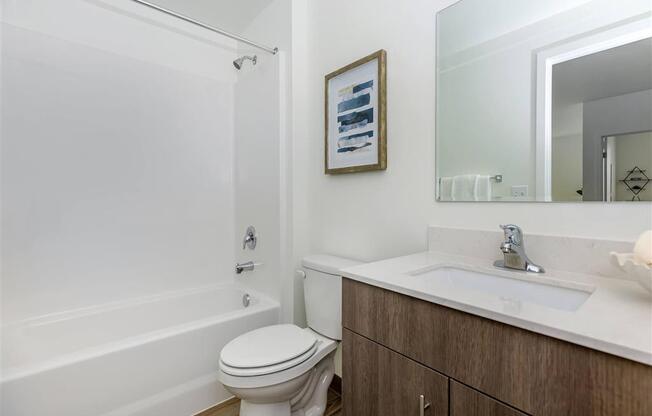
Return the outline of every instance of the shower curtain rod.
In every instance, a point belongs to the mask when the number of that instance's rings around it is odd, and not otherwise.
[[[278,48],[274,47],[274,48],[263,45],[226,31],[209,25],[196,20],[173,11],[144,0],[132,0],[132,1],[169,15],[178,18],[187,22],[238,41],[262,50],[274,55],[278,53]]]

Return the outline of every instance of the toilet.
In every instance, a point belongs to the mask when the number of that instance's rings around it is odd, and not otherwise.
[[[304,292],[308,329],[289,324],[268,326],[244,334],[234,339],[223,348],[220,355],[219,378],[228,391],[241,399],[240,416],[323,416],[326,406],[328,389],[334,374],[334,354],[342,336],[341,319],[341,284],[340,269],[360,264],[355,261],[328,255],[312,255],[304,258],[302,264],[305,275]]]

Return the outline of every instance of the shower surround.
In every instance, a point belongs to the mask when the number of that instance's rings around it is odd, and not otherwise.
[[[101,391],[92,414],[176,415],[173,405],[166,412],[157,407],[157,400],[207,382],[192,411],[201,411],[226,397],[214,377],[220,345],[243,331],[280,321],[282,226],[280,205],[283,96],[283,56],[262,57],[256,67],[235,71],[232,61],[249,50],[226,38],[126,0],[66,0],[59,2],[31,0],[16,2],[3,0],[1,33],[2,73],[1,205],[2,234],[1,275],[2,370],[0,374],[1,413],[15,416],[34,413],[15,407],[39,396],[44,404],[71,399],[66,394],[85,382]],[[145,369],[169,374],[140,395],[125,394],[119,379],[138,381]],[[196,305],[205,305],[204,315],[169,321],[153,312],[178,298],[169,318]],[[240,252],[241,235],[248,224],[254,224],[263,237],[256,252]],[[233,267],[238,260],[247,258],[264,264],[255,274],[235,278]],[[246,311],[239,306],[244,290],[254,294],[259,303]],[[80,401],[79,407],[62,407],[54,415],[88,414]],[[44,358],[39,344],[59,346],[63,349]],[[117,378],[104,378],[101,369],[125,369]],[[176,347],[167,354],[146,352],[167,343]],[[85,378],[72,378],[64,375],[83,366]],[[126,314],[140,303],[154,309]],[[185,373],[173,369],[182,364],[195,369]],[[147,363],[144,367],[129,364],[132,360]],[[94,377],[109,383],[95,386]]]

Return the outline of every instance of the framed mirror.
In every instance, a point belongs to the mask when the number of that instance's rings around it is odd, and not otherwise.
[[[517,0],[462,0],[437,14],[437,198],[441,201],[541,201],[549,202],[615,201],[652,201],[652,151],[652,2],[647,0],[549,0],[542,2],[524,2]]]

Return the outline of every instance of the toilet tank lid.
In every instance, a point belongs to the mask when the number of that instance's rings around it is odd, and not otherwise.
[[[316,254],[304,257],[302,263],[305,268],[329,274],[338,275],[341,269],[358,265],[363,264],[362,262],[331,255],[323,254]]]

